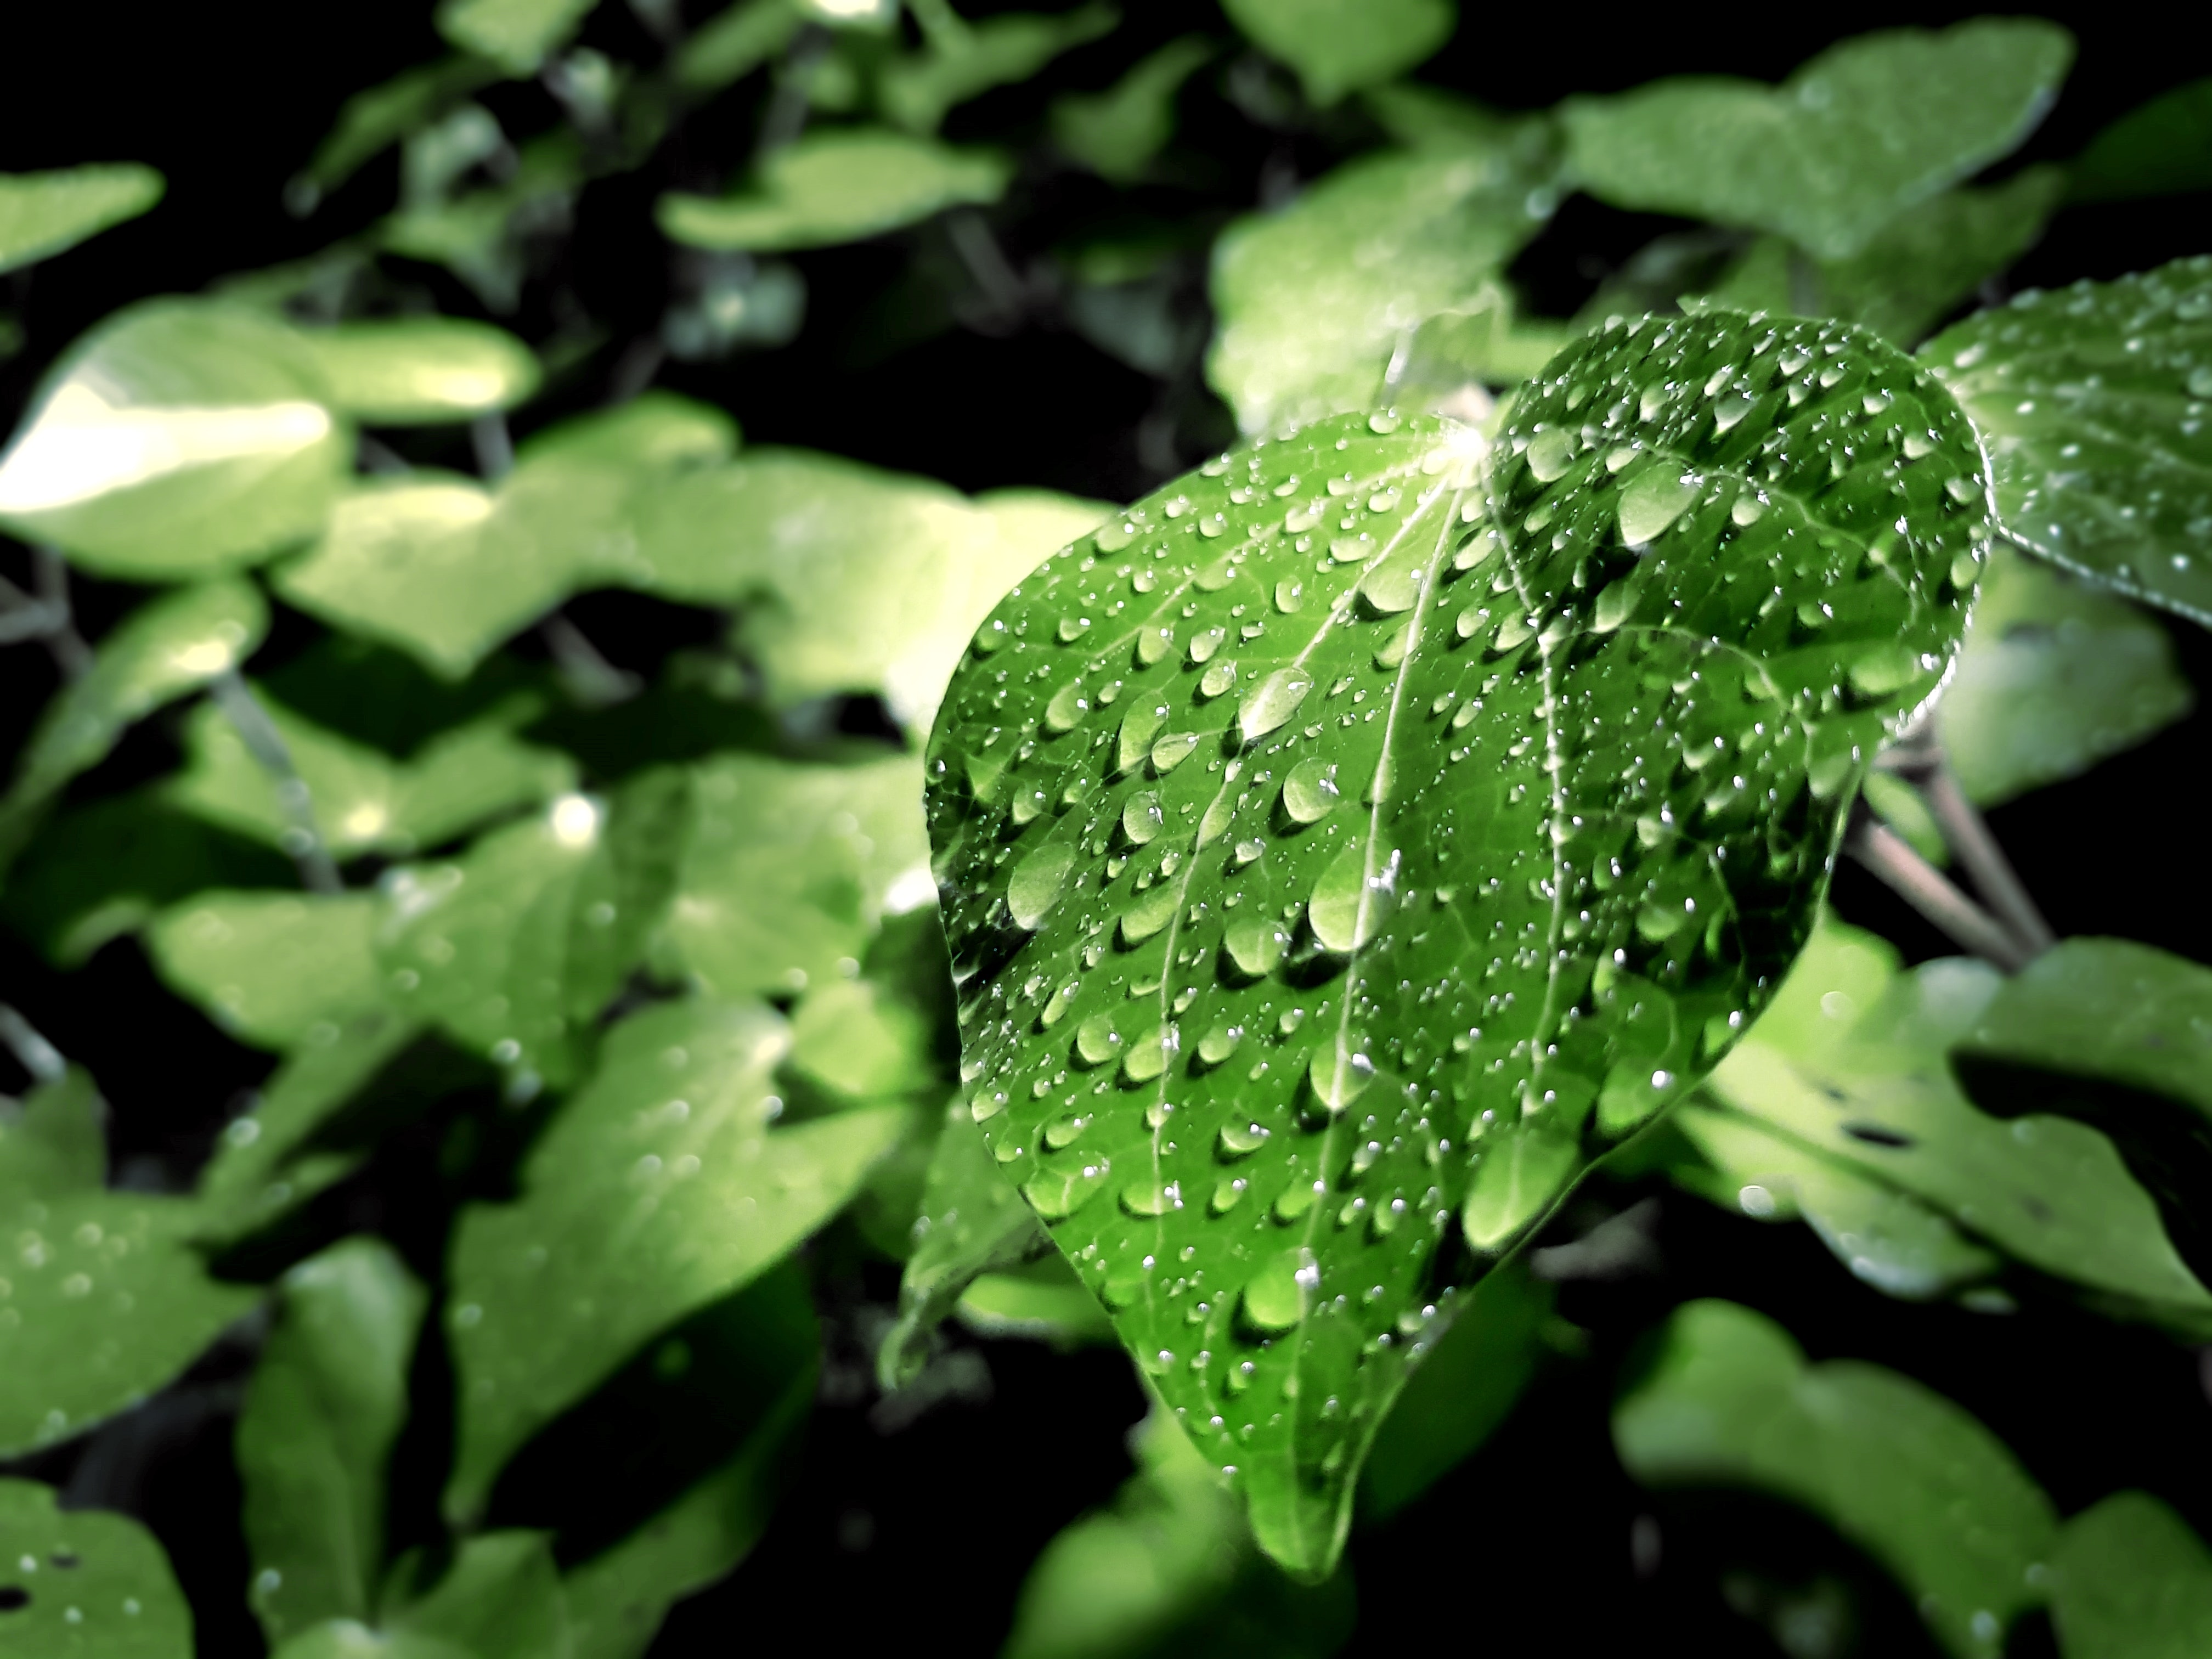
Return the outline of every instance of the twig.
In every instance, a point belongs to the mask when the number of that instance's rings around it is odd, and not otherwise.
[[[775,150],[792,143],[803,134],[810,111],[809,82],[813,67],[829,49],[829,32],[819,24],[810,24],[800,31],[789,46],[762,121],[752,158],[756,167]]]
[[[284,850],[293,857],[305,887],[318,894],[338,894],[345,890],[316,821],[308,787],[297,772],[283,737],[249,686],[234,667],[215,678],[210,687],[211,696],[252,754],[273,779],[279,804],[290,823],[282,839]]]
[[[357,457],[362,468],[369,474],[386,476],[403,474],[411,470],[410,465],[404,457],[369,434],[362,433],[357,435]]]
[[[1884,824],[1867,817],[1856,825],[1846,840],[1845,851],[1906,900],[1921,915],[1962,946],[2010,973],[2025,966],[2033,952]]]
[[[74,625],[67,567],[58,550],[47,544],[33,548],[34,584],[37,598],[58,617],[44,636],[48,648],[65,679],[75,683],[90,672],[94,660],[93,652]]]
[[[26,1072],[40,1083],[55,1081],[66,1074],[66,1062],[61,1053],[12,1006],[0,1001],[0,1043],[5,1043]]]
[[[496,411],[477,416],[470,424],[470,433],[480,476],[489,482],[496,483],[511,471],[514,464],[514,450],[504,416]]]
[[[957,254],[1001,324],[1009,325],[1018,321],[1026,307],[1026,289],[985,220],[973,209],[959,209],[946,216],[945,226]]]
[[[538,628],[562,678],[578,701],[588,707],[604,707],[626,701],[643,689],[639,677],[612,664],[569,618],[556,610],[542,621]]]
[[[2032,957],[2056,945],[2056,936],[1995,839],[1981,815],[1966,797],[1939,750],[1935,764],[1919,783],[1939,826],[1989,905],[2027,947]]]

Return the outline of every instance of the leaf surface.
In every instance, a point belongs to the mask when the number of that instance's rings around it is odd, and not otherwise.
[[[2212,186],[2212,76],[2184,83],[2147,101],[2104,128],[2070,166],[2070,199],[2081,202],[2116,201],[2196,191]]]
[[[1759,1008],[1804,939],[1863,758],[1931,693],[1955,647],[1987,531],[1972,428],[1895,350],[1851,330],[1715,315],[1613,327],[1573,345],[1520,395],[1485,484],[1483,440],[1465,428],[1388,415],[1336,419],[1221,457],[1048,561],[1006,600],[957,676],[928,757],[931,830],[961,1007],[964,1079],[991,1146],[1211,1460],[1239,1471],[1263,1545],[1298,1572],[1327,1573],[1364,1444],[1431,1331],[1436,1254],[1455,1215],[1485,1255],[1512,1248],[1594,1155],[1677,1097]]]
[[[1455,0],[1225,0],[1224,9],[1244,36],[1298,72],[1310,101],[1324,107],[1337,102],[1345,94],[1388,81],[1425,61],[1449,39],[1457,20]]]
[[[141,1524],[125,1516],[96,1510],[60,1510],[55,1489],[29,1480],[0,1478],[0,1592],[20,1591],[27,1598],[3,1614],[12,1649],[27,1656],[98,1654],[100,1659],[190,1659],[194,1650],[191,1613],[158,1541]]]
[[[1127,185],[1138,179],[1174,134],[1176,95],[1193,73],[1213,55],[1213,46],[1200,35],[1183,35],[1145,57],[1110,88],[1096,94],[1068,94],[1055,100],[1049,115],[1054,140],[1066,154],[1113,182]]]
[[[951,108],[994,88],[1028,81],[1054,58],[1113,29],[1120,16],[1112,6],[1091,3],[1059,15],[1003,13],[975,22],[933,27],[926,51],[887,64],[878,77],[878,95],[883,112],[896,125],[914,134],[934,133]]]
[[[146,212],[161,198],[166,182],[155,169],[136,163],[97,164],[32,173],[0,174],[0,274],[55,256],[102,231]]]
[[[721,251],[775,252],[836,245],[877,236],[914,224],[951,206],[995,203],[1012,178],[1011,163],[993,151],[957,149],[886,130],[865,128],[811,133],[772,153],[750,190],[718,199],[673,191],[661,199],[656,216],[663,233],[679,243]]]
[[[595,0],[442,0],[434,15],[438,30],[451,44],[493,61],[512,76],[522,77],[535,74],[546,57],[573,33]]]
[[[219,890],[201,893],[155,919],[145,939],[155,963],[169,987],[199,1006],[231,1035],[259,1047],[283,1051],[306,1041],[333,1039],[341,1025],[382,1004],[382,977],[374,947],[379,906],[374,894],[315,895]]]
[[[459,421],[512,407],[532,395],[542,376],[535,356],[514,337],[485,324],[436,316],[401,319],[350,322],[301,333],[319,369],[331,404],[368,423],[404,425]]]
[[[2182,1659],[2212,1650],[2212,1552],[2166,1504],[2143,1492],[2126,1492],[2109,1497],[2066,1523],[2053,1559],[2052,1620],[2067,1659]]]

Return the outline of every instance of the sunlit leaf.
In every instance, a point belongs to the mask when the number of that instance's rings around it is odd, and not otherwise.
[[[678,192],[662,198],[657,215],[661,230],[672,240],[703,248],[769,252],[827,246],[877,236],[927,218],[948,207],[997,201],[1012,172],[1009,162],[992,151],[952,149],[931,140],[872,128],[812,132],[768,156],[750,189],[719,199]]]
[[[1679,77],[1611,96],[1570,100],[1563,107],[1573,169],[1583,188],[1618,206],[1703,219],[1783,234],[1823,258],[1856,253],[1893,217],[2013,150],[2042,118],[2074,58],[2067,31],[2042,20],[1983,18],[1940,32],[1895,28],[1843,41],[1804,64],[1778,88],[1728,76]]]
[[[165,981],[234,1036],[254,1045],[282,1050],[306,1041],[327,1040],[353,1018],[380,1005],[382,977],[374,945],[380,905],[373,894],[333,896],[216,890],[199,894],[158,916],[146,934],[147,947]]]
[[[255,1571],[253,1607],[272,1647],[296,1631],[329,1618],[369,1618],[383,1559],[386,1462],[407,1411],[407,1375],[427,1295],[386,1244],[359,1236],[332,1246],[289,1270],[280,1285],[277,1319],[250,1383],[237,1428],[237,1457],[244,1489],[243,1523]]]
[[[0,1595],[8,1595],[4,1626],[12,1651],[36,1659],[50,1655],[98,1655],[100,1659],[190,1659],[194,1651],[192,1614],[159,1543],[139,1522],[118,1513],[79,1508],[60,1509],[56,1490],[32,1481],[0,1476]]]
[[[566,41],[595,3],[595,0],[442,0],[434,16],[439,31],[451,44],[488,58],[516,77],[535,74],[547,55]]]
[[[712,92],[736,81],[782,52],[806,21],[795,0],[738,0],[690,33],[674,55],[673,68],[678,82],[696,92]]]
[[[1110,88],[1096,94],[1070,93],[1055,100],[1050,113],[1052,135],[1060,150],[1108,179],[1125,185],[1135,181],[1174,135],[1176,99],[1186,80],[1213,55],[1214,46],[1202,36],[1186,34],[1149,53]]]
[[[2118,201],[2201,191],[2212,186],[2212,76],[2190,81],[2148,100],[2103,129],[2069,167],[2069,199],[2080,202]]]
[[[517,458],[525,463],[560,459],[677,472],[727,460],[738,447],[738,425],[725,410],[666,391],[650,390],[614,408],[574,416],[535,433],[520,446]]]
[[[322,374],[331,405],[370,424],[399,425],[459,421],[511,407],[533,394],[541,375],[536,357],[518,339],[489,325],[454,319],[425,317],[351,323],[301,332]]]
[[[1388,81],[1425,60],[1449,39],[1456,21],[1455,0],[1224,0],[1224,11],[1246,37],[1297,72],[1311,102],[1326,107],[1352,91]]]
[[[896,1109],[860,1109],[774,1129],[773,1073],[789,1043],[783,1021],[762,1005],[701,1001],[658,1006],[622,1021],[608,1033],[598,1074],[562,1109],[531,1152],[519,1201],[465,1212],[453,1248],[448,1331],[459,1374],[459,1444],[446,1507],[456,1517],[476,1513],[501,1465],[535,1431],[577,1401],[662,1328],[748,1282],[836,1212],[900,1128]]]
[[[2167,1504],[2147,1493],[2130,1491],[2108,1498],[2066,1523],[2052,1561],[2051,1616],[2066,1659],[2186,1659],[2212,1650],[2212,1552]]]
[[[1968,798],[1984,807],[2085,771],[2109,755],[2128,749],[2188,714],[2195,698],[2175,665],[2172,643],[2163,629],[2125,603],[2017,556],[2002,545],[1988,568],[1956,675],[1938,707],[1938,724],[1947,757]]]
[[[871,980],[835,980],[811,989],[793,1012],[791,1066],[810,1079],[853,1099],[909,1093],[927,1087],[933,1079],[929,1048],[931,1036],[920,1012]]]
[[[1941,826],[1919,789],[1893,773],[1876,770],[1867,777],[1863,786],[1863,798],[1870,810],[1925,860],[1941,869],[1950,863],[1950,851]]]
[[[90,165],[33,173],[0,174],[0,273],[52,257],[112,226],[143,214],[161,199],[166,182],[155,169],[135,163]]]
[[[2205,417],[2212,398],[2212,258],[2193,258],[2106,283],[2080,283],[2063,291],[2021,293],[2007,307],[1976,314],[1927,343],[1921,356],[1960,399],[1983,434],[1991,459],[1998,514],[2008,536],[2032,551],[2132,596],[2212,624],[2212,553],[2207,553],[2205,525],[2212,520],[2212,434]]]
[[[1573,333],[1551,322],[1518,318],[1510,296],[1496,283],[1486,282],[1458,296],[1451,309],[1431,315],[1400,336],[1382,379],[1383,395],[1396,406],[1450,415],[1480,423],[1492,412],[1490,386],[1515,384],[1540,369]]]
[[[1044,565],[1004,603],[956,677],[928,756],[932,839],[961,1002],[964,1076],[994,1153],[1116,1317],[1123,1339],[1217,1464],[1237,1468],[1263,1545],[1300,1572],[1327,1572],[1362,1453],[1422,1337],[1430,1265],[1455,1215],[1481,1253],[1511,1249],[1598,1152],[1676,1098],[1729,1044],[1804,940],[1863,760],[1933,692],[1957,643],[1988,532],[1972,428],[1895,350],[1850,329],[1714,315],[1614,326],[1576,344],[1519,395],[1492,466],[1472,429],[1388,415],[1331,420],[1208,463]]]
[[[256,311],[204,300],[154,300],[107,319],[60,359],[0,463],[0,523],[22,538],[59,544],[88,570],[134,579],[176,580],[253,562],[317,533],[351,463],[351,434],[323,401],[322,380],[312,354],[293,329]]]
[[[1432,314],[1454,307],[1492,278],[1548,218],[1553,202],[1548,137],[1529,126],[1492,143],[1371,156],[1338,168],[1285,209],[1239,220],[1224,234],[1216,249],[1212,291],[1220,327],[1207,362],[1207,379],[1231,404],[1245,432],[1261,432],[1366,405],[1378,398],[1388,364],[1401,337]]]
[[[1894,1574],[1942,1646],[1962,1659],[1996,1659],[2009,1621],[2039,1598],[2031,1571],[2047,1561],[2057,1531],[2052,1505],[2002,1444],[1962,1408],[1896,1371],[1843,1359],[1811,1366],[1783,1328],[1744,1307],[1710,1299],[1686,1304],[1667,1323],[1661,1349],[1614,1412],[1614,1443],[1629,1473],[1650,1486],[1738,1486],[1789,1500],[1817,1514]]]

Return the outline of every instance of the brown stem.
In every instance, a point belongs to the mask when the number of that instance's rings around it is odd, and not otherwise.
[[[1955,942],[2009,973],[2025,966],[2032,954],[2014,935],[1885,825],[1868,818],[1855,827],[1846,842],[1846,851]]]
[[[2031,957],[2056,945],[2056,936],[2011,866],[1978,811],[1966,796],[1954,775],[1940,756],[1921,781],[1921,789],[1946,838],[1992,910],[2027,947]]]

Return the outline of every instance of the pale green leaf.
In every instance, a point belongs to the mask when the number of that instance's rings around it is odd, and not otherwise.
[[[963,1292],[953,1311],[963,1327],[988,1339],[1044,1341],[1062,1351],[1094,1343],[1113,1344],[1115,1336],[1110,1322],[1065,1258],[1048,1253],[1039,1259],[978,1276]]]
[[[2077,775],[2111,755],[2131,747],[2189,714],[2195,698],[2175,664],[2172,643],[2163,629],[2125,603],[2001,547],[1988,567],[1956,675],[1938,707],[1938,726],[1947,757],[1970,799],[1990,806],[2045,784]]]
[[[1912,784],[1893,773],[1878,770],[1869,775],[1863,787],[1863,796],[1870,810],[1927,862],[1939,868],[1948,866],[1951,853],[1941,826],[1923,795]]]
[[[383,426],[459,421],[507,409],[527,399],[538,386],[542,373],[534,355],[513,336],[484,324],[438,316],[353,322],[301,332],[321,373],[330,404],[363,422]]]
[[[33,173],[0,174],[0,273],[52,257],[109,228],[143,214],[161,199],[166,181],[156,170],[134,162],[90,165]]]
[[[492,61],[514,76],[535,75],[546,57],[570,37],[597,0],[441,0],[434,16],[438,30],[451,44]]]
[[[1127,185],[1138,179],[1174,134],[1176,100],[1184,82],[1213,55],[1214,46],[1201,35],[1186,35],[1167,43],[1143,58],[1111,87],[1097,94],[1068,93],[1054,101],[1049,114],[1054,142],[1069,156],[1113,182]]]
[[[951,108],[995,87],[1029,81],[1055,57],[1112,30],[1120,15],[1111,5],[1088,4],[1059,15],[1004,14],[935,32],[924,52],[888,64],[878,77],[878,94],[883,112],[893,124],[913,133],[933,133]]]
[[[2212,520],[2212,434],[2204,417],[2212,401],[2212,258],[2195,258],[2105,283],[2080,283],[2063,291],[2021,293],[2007,307],[1978,313],[1927,343],[1921,356],[1960,399],[1983,434],[1992,461],[1996,509],[2007,535],[2029,550],[2131,596],[2212,624],[2212,558],[2205,542]]]
[[[673,66],[677,81],[694,92],[711,92],[732,83],[782,52],[806,20],[794,0],[738,0],[691,33],[674,54]]]
[[[286,204],[297,213],[312,212],[325,193],[337,188],[368,161],[435,119],[447,105],[500,76],[495,67],[479,58],[464,53],[405,71],[390,80],[351,96],[341,106],[332,128],[318,146],[309,166],[287,186]]]
[[[272,1647],[294,1632],[326,1619],[370,1617],[383,1557],[386,1462],[406,1414],[408,1370],[427,1294],[387,1245],[370,1237],[358,1237],[338,1243],[290,1269],[280,1285],[276,1320],[248,1389],[236,1431],[236,1455],[244,1487],[243,1524],[255,1571],[253,1608]]]
[[[21,1102],[0,1102],[0,1208],[100,1190],[106,1183],[107,1158],[103,1122],[105,1109],[89,1074],[72,1066],[59,1078],[41,1081]]]
[[[658,1006],[625,1019],[609,1031],[598,1073],[562,1110],[531,1152],[518,1201],[465,1211],[453,1247],[448,1333],[459,1375],[458,1452],[445,1503],[456,1517],[477,1512],[501,1465],[536,1431],[586,1394],[654,1333],[753,1279],[836,1212],[898,1133],[903,1115],[896,1109],[857,1110],[774,1129],[773,1074],[790,1041],[782,1021],[763,1005],[701,1001]]]
[[[2168,1505],[2148,1493],[2130,1491],[2108,1498],[2066,1523],[2053,1559],[2052,1620],[2067,1659],[2189,1659],[2212,1650],[2212,1552]]]
[[[1820,258],[1841,258],[1859,252],[1891,219],[2013,150],[2043,117],[2073,59],[2073,40],[2063,28],[2041,20],[1983,18],[1940,31],[1893,29],[1849,39],[1808,61],[1778,88],[1727,76],[1677,77],[1613,96],[1571,99],[1563,107],[1573,170],[1583,188],[1617,206],[1708,220],[1784,235]]]
[[[1011,163],[993,151],[958,149],[886,130],[860,128],[815,131],[770,154],[749,190],[718,199],[675,191],[661,198],[657,216],[661,230],[673,240],[709,249],[769,252],[828,246],[871,238],[918,222],[951,206],[995,203],[1012,176]]]
[[[1327,107],[1348,93],[1388,81],[1424,62],[1449,39],[1456,21],[1455,0],[1224,0],[1224,9],[1237,27],[1256,45],[1297,71],[1312,103]]]
[[[420,1553],[401,1559],[386,1589],[386,1606],[380,1622],[400,1654],[414,1659],[415,1644],[423,1644],[423,1658],[451,1650],[478,1659],[573,1659],[573,1640],[561,1581],[547,1540],[542,1533],[505,1529],[466,1537],[434,1583],[423,1583],[430,1562]]]
[[[1504,115],[1458,93],[1418,82],[1401,82],[1371,88],[1362,95],[1361,104],[1395,143],[1412,149],[1435,144],[1455,148],[1498,143],[1508,137],[1518,118]]]
[[[192,1615],[159,1543],[139,1522],[122,1515],[95,1510],[60,1510],[55,1489],[31,1481],[0,1476],[0,1590],[23,1592],[28,1600],[3,1614],[11,1652],[30,1659],[47,1659],[47,1656],[97,1656],[99,1659],[190,1659],[194,1651]]]
[[[2117,201],[2197,191],[2212,186],[2212,76],[2190,81],[2147,101],[2102,130],[2069,167],[2069,199],[2079,202]]]
[[[574,131],[563,125],[522,145],[510,174],[502,182],[446,200],[452,178],[441,178],[419,197],[410,189],[398,210],[376,227],[376,240],[390,252],[442,264],[468,285],[488,308],[502,315],[515,311],[528,268],[531,237],[550,223],[565,222],[585,174],[582,153]],[[486,151],[460,150],[454,174],[504,149],[499,128],[482,108],[468,104],[447,118],[482,131],[490,142]],[[405,173],[415,174],[416,158],[439,149],[440,128],[430,128],[410,138]],[[435,174],[434,164],[421,170]]]
[[[350,433],[323,401],[323,382],[313,355],[295,330],[256,311],[208,300],[151,300],[106,319],[58,362],[0,463],[0,522],[21,538],[59,544],[88,571],[132,579],[172,580],[255,562],[318,532],[352,462]]]
[[[932,1034],[921,1012],[877,981],[838,979],[811,989],[793,1011],[791,1067],[811,1080],[854,1099],[911,1093],[927,1086],[934,1079],[930,1049]]]
[[[211,890],[196,896],[156,917],[145,939],[155,966],[172,989],[200,1006],[227,1032],[255,1046],[280,1050],[334,1039],[341,1026],[380,1006],[382,977],[374,946],[380,906],[373,894],[319,895]]]
[[[1420,1340],[1431,1261],[1463,1206],[1480,1249],[1510,1249],[1595,1157],[1675,1099],[1726,1048],[1805,939],[1863,759],[1933,694],[1956,647],[1988,532],[1973,431],[1939,388],[1893,349],[1855,330],[1719,315],[1615,325],[1575,344],[1520,393],[1493,454],[1473,429],[1388,414],[1335,419],[1220,457],[1054,557],[1003,605],[956,676],[927,757],[932,839],[962,1012],[964,1076],[988,1139],[1209,1458],[1238,1469],[1262,1544],[1297,1571],[1325,1574],[1339,1549],[1358,1461]]]
[[[1215,250],[1212,293],[1220,326],[1207,360],[1207,379],[1229,403],[1247,433],[1276,429],[1376,401],[1389,362],[1401,338],[1427,318],[1468,301],[1543,226],[1553,206],[1548,136],[1539,127],[1524,127],[1494,143],[1366,157],[1334,171],[1284,210],[1241,219],[1225,230]]]
[[[1810,1366],[1781,1327],[1737,1304],[1711,1300],[1688,1303],[1668,1322],[1660,1352],[1614,1412],[1613,1441],[1630,1474],[1649,1485],[1742,1486],[1795,1502],[1820,1516],[1894,1575],[1943,1647],[1962,1659],[1996,1659],[2008,1624],[2037,1599],[2033,1572],[2048,1561],[2057,1528],[2051,1504],[2003,1445],[1963,1409],[1909,1378],[1881,1367],[1844,1359]]]
[[[727,460],[738,447],[738,424],[723,410],[656,388],[613,408],[576,416],[534,434],[518,448],[518,459],[524,462],[563,459],[675,472]]]
[[[1494,407],[1489,387],[1516,383],[1539,371],[1571,337],[1571,331],[1548,322],[1516,318],[1511,297],[1495,283],[1486,282],[1458,297],[1452,308],[1428,318],[1400,337],[1382,379],[1382,395],[1398,407],[1451,415],[1480,425],[1489,420]]]

